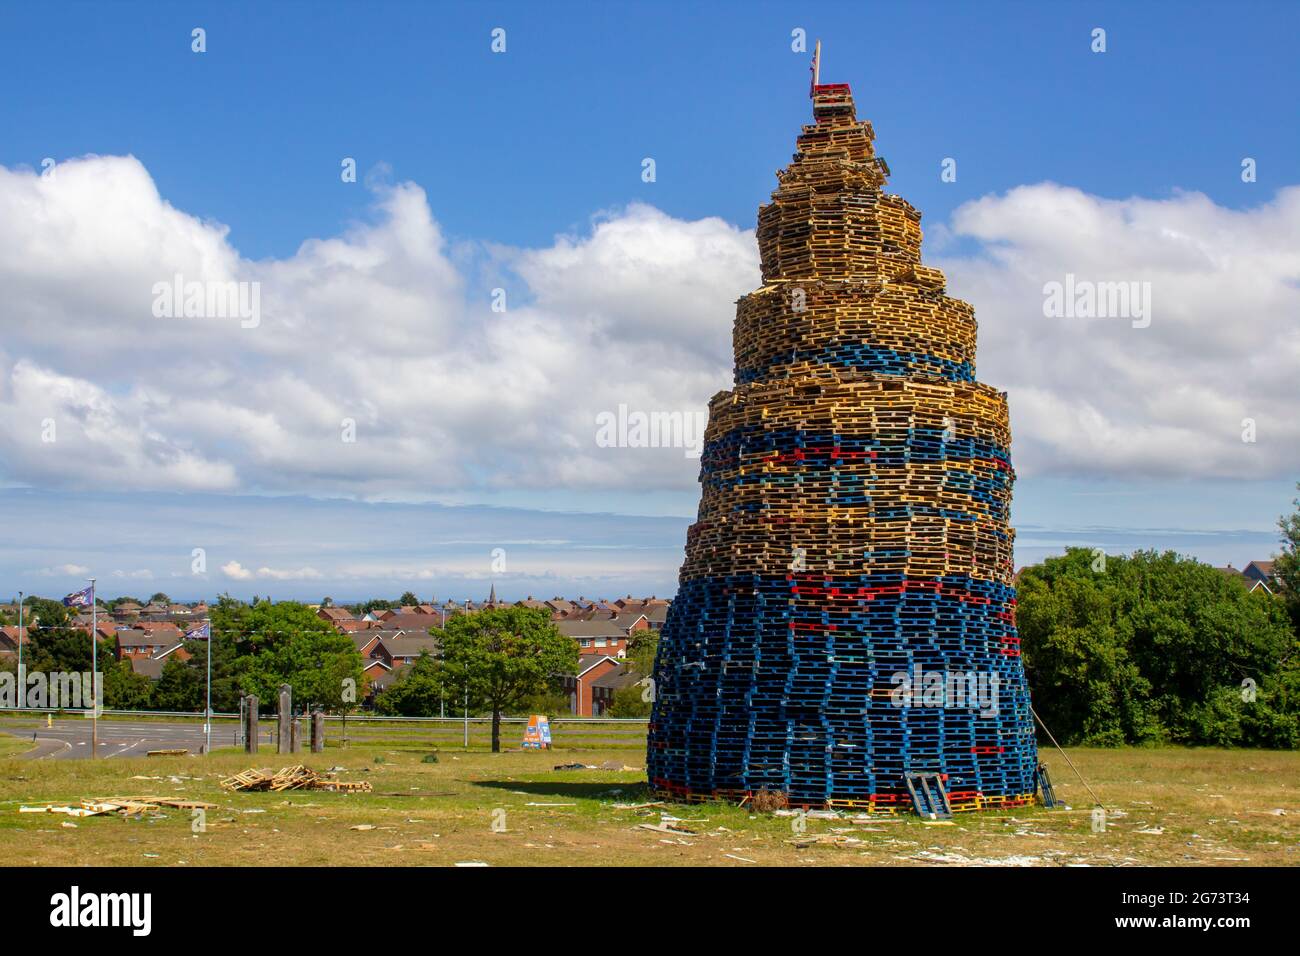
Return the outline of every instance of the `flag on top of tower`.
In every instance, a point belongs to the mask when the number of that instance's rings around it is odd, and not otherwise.
[[[90,607],[94,605],[94,585],[92,584],[84,588],[65,596],[62,603],[66,606],[73,607]]]

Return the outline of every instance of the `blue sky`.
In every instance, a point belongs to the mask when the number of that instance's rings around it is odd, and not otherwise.
[[[532,246],[584,224],[592,212],[642,198],[681,218],[714,215],[748,227],[791,150],[793,125],[806,117],[806,57],[790,51],[793,27],[824,39],[824,79],[852,81],[861,114],[871,118],[894,173],[891,185],[936,224],[963,201],[1045,178],[1110,198],[1196,189],[1233,208],[1257,200],[1229,175],[1245,149],[1258,159],[1262,185],[1290,183],[1300,143],[1294,96],[1300,8],[1291,3],[1020,3],[666,4],[246,3],[1,5],[0,60],[11,95],[0,104],[0,160],[9,165],[91,153],[135,154],[148,166],[169,202],[230,226],[232,242],[249,258],[290,255],[305,237],[331,235],[368,211],[361,190],[341,187],[336,156],[354,156],[364,171],[379,163],[437,193],[437,216],[450,234]],[[942,185],[934,171],[944,156],[960,157],[963,176]],[[208,53],[192,55],[188,32],[199,24],[208,31]],[[660,177],[652,187],[640,182],[640,160],[656,157]],[[1109,48],[1103,57],[1090,53],[1090,30],[1106,27]],[[507,54],[491,54],[489,31],[507,28]]]
[[[171,275],[159,247],[194,241],[193,263],[233,257],[232,274],[319,288],[340,269],[335,239],[349,264],[375,256],[353,301],[455,301],[426,328],[410,321],[413,360],[387,354],[386,312],[308,311],[289,340],[226,338],[177,347],[115,309],[112,279],[69,264],[57,296],[39,281],[59,274],[30,251],[69,244],[22,228],[0,240],[0,278],[32,294],[0,312],[0,358],[17,430],[43,391],[72,395],[74,423],[109,402],[117,441],[141,457],[89,442],[52,468],[11,444],[0,456],[0,513],[14,533],[0,549],[0,592],[67,589],[86,568],[126,590],[150,591],[352,597],[404,590],[404,572],[437,596],[478,597],[491,574],[483,541],[527,541],[497,585],[502,594],[669,591],[695,497],[695,461],[666,451],[615,465],[577,455],[532,467],[529,442],[572,450],[591,408],[528,383],[562,377],[578,392],[601,383],[600,409],[629,395],[692,409],[726,386],[732,299],[754,286],[750,230],[808,115],[806,54],[791,52],[791,30],[824,40],[823,82],[849,82],[893,172],[889,187],[923,211],[927,256],[981,318],[980,377],[1009,391],[1022,464],[1014,512],[1021,564],[1073,543],[1122,549],[1170,546],[1221,564],[1268,557],[1300,476],[1289,418],[1295,406],[1294,261],[1275,262],[1263,280],[1205,251],[1207,287],[1272,285],[1241,314],[1201,294],[1202,307],[1167,293],[1156,333],[1100,346],[1095,338],[1054,340],[1017,321],[1038,308],[1036,286],[1059,271],[1122,269],[1133,257],[1094,262],[1095,239],[1061,252],[1040,234],[1064,201],[1115,224],[1115,250],[1150,248],[1149,236],[1176,233],[1209,250],[1218,237],[1294,237],[1300,123],[1296,114],[1298,6],[1280,3],[921,4],[0,4],[0,115],[0,158],[18,192],[45,158],[135,157],[131,167],[85,165],[86,189],[63,200],[146,259],[140,275]],[[255,421],[258,408],[296,400],[363,409],[365,465],[315,457],[312,428],[284,410],[273,424]],[[521,371],[486,306],[488,290],[502,284],[541,344],[573,343],[570,361]],[[618,299],[618,264],[686,271],[717,253],[661,301]],[[174,580],[193,546],[253,574]],[[505,410],[451,400],[496,375],[516,402]],[[329,389],[360,366],[393,394]],[[227,405],[182,416],[178,402],[208,388]],[[1225,350],[1216,333],[1274,343],[1258,356]],[[1244,414],[1260,419],[1260,444],[1243,449],[1233,438]],[[1059,427],[1082,452],[1067,455],[1046,418],[1088,405]],[[460,367],[490,355],[464,384],[444,376],[443,358]],[[362,183],[340,182],[341,158],[355,157]],[[944,157],[958,159],[957,182],[939,181]],[[192,28],[206,29],[207,53],[190,51]],[[341,529],[327,549],[314,539],[322,524]],[[1257,182],[1241,182],[1242,157],[1257,161]],[[1107,52],[1090,51],[1092,28],[1106,29]],[[494,27],[506,29],[506,54],[489,50]],[[656,182],[641,182],[642,158],[655,158]],[[1059,361],[1037,380],[1028,369]]]

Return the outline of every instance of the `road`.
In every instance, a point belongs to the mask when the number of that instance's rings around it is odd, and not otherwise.
[[[101,759],[132,756],[141,757],[151,750],[184,748],[193,753],[200,753],[206,740],[201,722],[169,723],[155,721],[102,720],[98,722],[98,755]],[[21,739],[34,740],[35,749],[20,756],[26,759],[82,759],[91,757],[91,720],[84,718],[56,718],[48,728],[43,719],[36,723],[29,720],[0,718],[0,730]],[[236,746],[237,725],[232,720],[213,723],[212,743],[214,748]],[[270,742],[270,735],[264,735],[264,740]]]

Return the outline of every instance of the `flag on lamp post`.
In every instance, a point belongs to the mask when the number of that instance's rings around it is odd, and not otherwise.
[[[80,590],[65,596],[62,602],[65,606],[74,607],[93,607],[95,602],[94,591],[94,585],[92,584]]]
[[[210,639],[211,634],[209,621],[203,621],[191,627],[184,632],[184,640],[199,640],[206,641]]]

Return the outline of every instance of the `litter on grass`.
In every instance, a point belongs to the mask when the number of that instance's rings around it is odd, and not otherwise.
[[[234,791],[281,791],[303,789],[339,792],[373,792],[373,785],[367,781],[340,781],[334,772],[321,773],[304,766],[300,765],[283,768],[275,773],[268,769],[251,768],[222,781],[221,785],[224,789]]]

